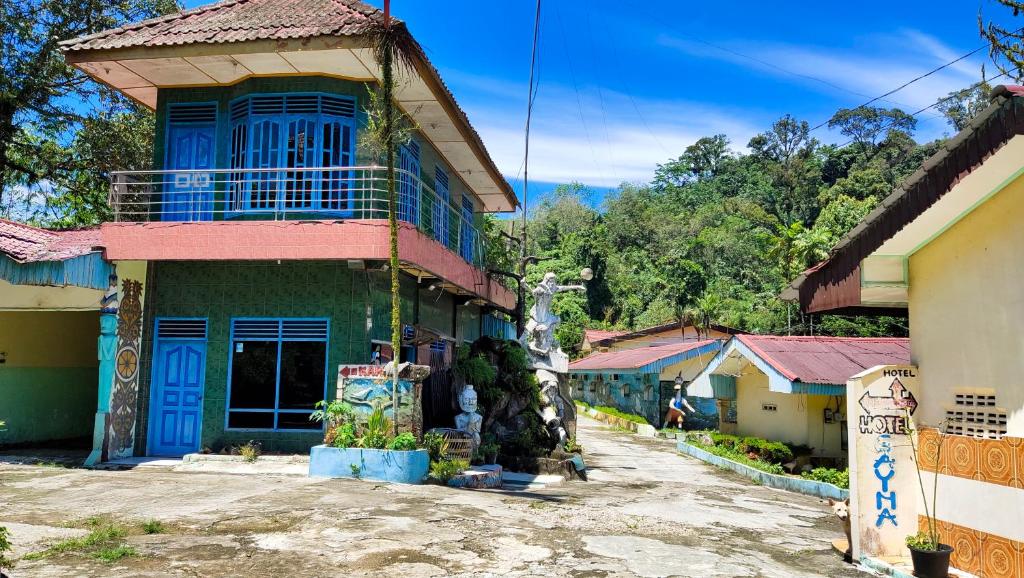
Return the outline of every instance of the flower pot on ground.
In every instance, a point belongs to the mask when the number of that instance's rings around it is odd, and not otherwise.
[[[952,547],[948,545],[939,543],[937,549],[919,549],[912,546],[908,545],[911,555],[915,575],[920,578],[945,578],[949,575],[950,557],[953,551]]]

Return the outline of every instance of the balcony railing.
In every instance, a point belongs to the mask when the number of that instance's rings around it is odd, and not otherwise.
[[[388,209],[386,168],[377,166],[358,167],[125,171],[112,173],[110,200],[116,222],[196,222],[228,220],[351,219],[388,219]],[[423,233],[439,242],[471,264],[483,267],[483,239],[472,221],[472,214],[460,209],[410,172],[398,168],[395,179],[398,219],[414,225]]]

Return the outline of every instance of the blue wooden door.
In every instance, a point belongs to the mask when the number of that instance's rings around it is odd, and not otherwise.
[[[164,221],[203,221],[212,219],[213,205],[214,173],[206,172],[214,167],[214,154],[215,126],[172,126],[168,129],[168,161],[166,170],[179,171],[166,175],[164,191],[165,195],[162,212]]]
[[[199,447],[205,372],[206,340],[166,340],[158,342],[155,351],[152,402],[150,413],[150,431],[149,454],[159,456],[177,456],[198,451]]]
[[[420,153],[418,144],[414,141],[399,148],[399,167],[403,172],[399,172],[398,219],[415,225],[419,224],[419,192],[420,162]]]

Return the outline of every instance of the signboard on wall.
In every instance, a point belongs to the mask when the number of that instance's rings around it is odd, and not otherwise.
[[[395,419],[395,411],[392,395],[392,380],[385,372],[385,367],[380,365],[338,365],[337,396],[339,400],[349,403],[355,411],[360,421],[364,421],[378,404],[389,419]],[[398,379],[398,420],[402,431],[419,431],[418,422],[420,418],[418,385],[407,379]]]
[[[850,477],[850,505],[852,553],[855,561],[864,556],[881,557],[906,555],[905,537],[917,531],[918,486],[910,439],[911,423],[918,404],[919,384],[918,371],[915,366],[877,366],[852,377],[847,384],[848,437],[852,442],[849,449]]]

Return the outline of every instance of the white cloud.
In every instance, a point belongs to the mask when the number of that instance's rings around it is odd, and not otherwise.
[[[559,182],[579,181],[592,186],[615,186],[623,182],[650,181],[657,165],[677,156],[698,138],[719,133],[727,134],[733,141],[733,147],[740,150],[765,122],[749,109],[734,110],[705,103],[677,100],[658,100],[626,95],[604,87],[580,86],[578,95],[572,87],[543,83],[536,100],[531,128],[530,181]],[[521,178],[526,87],[448,72],[447,78],[458,87],[460,100],[501,171],[512,181]]]

